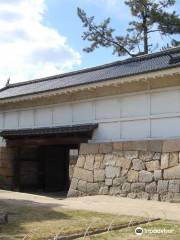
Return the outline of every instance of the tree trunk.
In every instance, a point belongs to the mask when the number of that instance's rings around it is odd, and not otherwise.
[[[144,49],[144,54],[148,54],[148,35],[147,20],[147,14],[146,13],[147,12],[143,13],[143,35]]]

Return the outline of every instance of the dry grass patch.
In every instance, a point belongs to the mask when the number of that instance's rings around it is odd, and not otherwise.
[[[68,234],[76,232],[85,231],[89,225],[91,229],[95,228],[108,226],[112,221],[115,224],[123,224],[128,223],[132,218],[128,216],[118,216],[93,212],[83,211],[70,210],[62,208],[60,205],[51,204],[47,205],[34,203],[30,201],[16,200],[0,200],[0,212],[9,212],[9,223],[6,225],[0,225],[0,239],[7,240],[17,240],[21,239],[30,240],[51,239],[57,234],[61,235]],[[139,217],[132,219],[136,220],[143,220]]]

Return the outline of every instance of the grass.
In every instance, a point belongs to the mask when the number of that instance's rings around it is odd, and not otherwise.
[[[137,227],[132,227],[125,229],[118,230],[107,233],[97,235],[86,238],[86,240],[122,240],[120,239],[127,240],[134,240],[138,239],[143,240],[179,240],[180,238],[180,222],[164,220],[160,220],[160,221],[139,225],[144,229],[144,233],[140,236],[137,236],[135,233],[135,228]],[[146,230],[157,230],[159,229],[163,229],[170,230],[173,232],[164,234],[162,233],[145,233]]]
[[[30,201],[18,200],[0,200],[0,212],[9,212],[9,223],[5,225],[0,225],[0,240],[18,240],[22,239],[27,240],[54,239],[52,238],[56,235],[61,235],[68,234],[76,232],[85,231],[89,225],[91,229],[93,228],[109,226],[112,221],[115,224],[123,224],[128,223],[132,218],[128,216],[118,216],[107,214],[103,214],[94,212],[70,210],[62,208],[60,205],[51,204],[51,205],[36,204]],[[143,219],[138,217],[132,220],[141,220]]]

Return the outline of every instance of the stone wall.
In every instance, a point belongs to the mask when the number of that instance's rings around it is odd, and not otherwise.
[[[4,147],[0,147],[0,187],[3,189],[12,189],[13,187],[13,179],[14,175],[13,170],[13,165],[14,149],[12,148]]]
[[[68,196],[79,196],[101,194],[117,195],[124,197],[149,199],[163,201],[180,202],[180,140],[172,140],[164,141],[156,140],[154,141],[140,141],[120,142],[101,144],[81,144],[80,152],[78,160],[74,170],[73,176],[69,191]]]

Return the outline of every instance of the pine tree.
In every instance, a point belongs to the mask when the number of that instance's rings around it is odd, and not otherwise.
[[[132,15],[135,20],[130,22],[127,29],[127,34],[124,36],[117,36],[114,34],[115,30],[110,26],[111,20],[110,18],[105,19],[102,23],[98,24],[95,23],[95,16],[88,17],[84,10],[78,8],[77,13],[83,24],[83,27],[87,29],[83,34],[82,39],[90,41],[90,46],[83,49],[85,51],[89,53],[100,47],[113,48],[113,54],[117,54],[119,56],[128,55],[132,57],[149,53],[152,49],[153,46],[150,42],[150,37],[152,37],[153,33],[158,32],[162,36],[171,38],[171,41],[163,47],[178,46],[180,42],[176,40],[172,37],[180,33],[180,19],[176,11],[170,12],[166,10],[175,4],[176,0],[164,0],[160,1],[152,0],[128,0],[124,2],[130,9]]]

